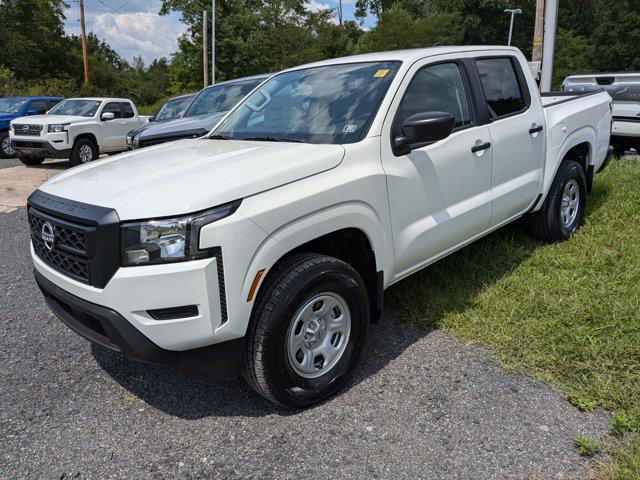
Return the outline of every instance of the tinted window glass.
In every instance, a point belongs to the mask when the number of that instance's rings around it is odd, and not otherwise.
[[[28,110],[36,110],[38,114],[44,114],[48,110],[47,105],[44,101],[39,100],[35,100],[29,105]]]
[[[446,63],[427,67],[419,71],[415,76],[406,92],[399,109],[399,126],[407,118],[418,113],[441,111],[452,114],[455,119],[455,126],[459,127],[472,124],[468,100],[460,70],[456,63]]]
[[[126,118],[130,118],[134,117],[134,111],[130,103],[129,102],[125,102],[123,103],[122,104],[122,109],[124,113],[123,117]]]
[[[60,100],[50,100],[46,102],[49,110],[50,109],[57,105],[59,102],[60,104]]]
[[[193,96],[187,96],[182,98],[167,100],[162,106],[154,116],[156,121],[162,121],[172,119],[181,116],[189,105],[193,98]]]
[[[522,110],[525,106],[525,101],[522,94],[513,65],[511,60],[507,58],[494,58],[490,59],[481,59],[476,61],[491,118],[496,118]]]
[[[260,83],[262,79],[243,82],[237,82],[226,84],[215,85],[207,88],[201,91],[189,106],[185,113],[185,117],[207,114],[213,114],[228,111],[246,95]]]
[[[111,102],[106,104],[102,111],[102,114],[109,112],[115,113],[114,114],[116,119],[117,118],[121,118],[121,113],[120,104],[115,102]]]

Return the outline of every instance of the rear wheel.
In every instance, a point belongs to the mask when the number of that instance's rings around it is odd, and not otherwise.
[[[365,343],[370,317],[368,299],[364,281],[352,267],[336,258],[314,254],[298,254],[284,261],[272,274],[263,288],[254,310],[247,338],[247,347],[243,364],[243,376],[257,393],[278,404],[292,408],[308,407],[329,397],[343,386],[356,366]]]
[[[11,158],[15,157],[16,152],[11,148],[10,138],[8,132],[2,132],[0,135],[0,156],[3,158]]]
[[[24,156],[20,155],[18,158],[24,165],[31,166],[36,166],[42,164],[45,159],[40,157],[34,157]]]
[[[552,183],[550,190],[542,207],[539,211],[532,214],[531,223],[532,232],[537,237],[547,242],[555,242],[565,240],[575,233],[583,221],[587,191],[586,177],[582,168],[577,162],[570,160],[562,163]]]
[[[87,163],[98,158],[99,155],[97,145],[91,140],[87,138],[80,138],[75,143],[72,149],[70,161],[73,166]]]

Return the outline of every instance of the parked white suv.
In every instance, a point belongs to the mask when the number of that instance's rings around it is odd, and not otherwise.
[[[278,404],[304,408],[338,391],[355,368],[362,353],[370,322],[381,316],[384,289],[488,233],[522,216],[529,215],[535,235],[549,242],[567,239],[580,227],[594,174],[606,164],[611,123],[610,96],[604,92],[540,97],[524,56],[515,48],[465,46],[376,53],[321,62],[278,73],[249,94],[208,136],[145,148],[68,171],[47,182],[28,199],[35,277],[55,315],[82,336],[133,359],[194,369],[227,380],[241,373],[256,391]]]
[[[46,158],[69,158],[72,164],[79,165],[98,158],[100,153],[117,153],[127,150],[126,136],[129,131],[140,126],[144,121],[139,117],[135,106],[131,100],[115,98],[74,98],[62,101],[44,115],[39,115],[19,118],[12,121],[10,127],[11,147],[17,152],[20,159],[25,165],[38,165]]]

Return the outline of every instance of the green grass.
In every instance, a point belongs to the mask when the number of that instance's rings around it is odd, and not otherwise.
[[[527,369],[537,378],[564,391],[574,404],[586,410],[601,406],[611,411],[622,410],[625,415],[618,421],[618,428],[636,430],[640,427],[640,161],[621,160],[612,162],[604,172],[596,176],[583,227],[569,241],[548,246],[531,238],[524,221],[504,228],[424,270],[390,289],[388,297],[390,305],[401,312],[407,324],[424,329],[439,328],[489,347],[508,369]],[[632,476],[611,478],[640,478],[640,438],[636,437],[631,446],[615,457],[631,466]]]

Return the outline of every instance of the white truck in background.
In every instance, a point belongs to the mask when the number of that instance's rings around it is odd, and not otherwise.
[[[621,157],[628,149],[634,149],[640,155],[640,72],[621,72],[617,73],[592,73],[567,76],[563,82],[562,89],[567,92],[584,92],[603,89],[609,93],[613,100],[612,107],[613,121],[611,143],[614,149],[614,156]]]
[[[10,134],[11,148],[16,151],[20,160],[26,165],[39,165],[47,158],[69,158],[72,165],[80,165],[96,159],[103,153],[113,154],[127,150],[126,137],[129,131],[145,123],[149,119],[140,117],[132,100],[117,98],[72,98],[62,101],[45,114],[18,118],[10,123]]]
[[[381,317],[384,289],[523,215],[530,220],[534,235],[549,242],[569,239],[581,225],[594,174],[607,164],[611,123],[610,95],[603,91],[580,94],[559,93],[541,97],[522,52],[510,47],[462,46],[383,52],[323,61],[278,73],[252,91],[206,136],[136,150],[64,172],[42,185],[27,201],[36,280],[53,312],[70,328],[91,341],[138,360],[193,369],[223,380],[243,376],[260,395],[287,407],[307,407],[332,395],[344,385],[362,357],[369,324]]]

